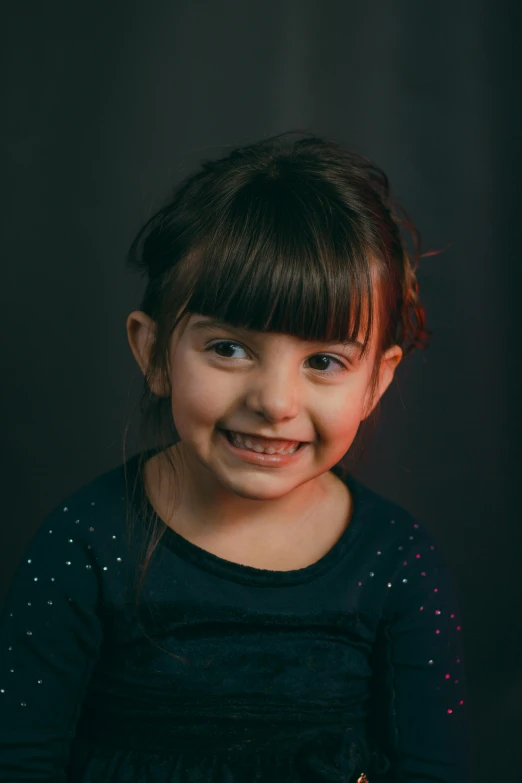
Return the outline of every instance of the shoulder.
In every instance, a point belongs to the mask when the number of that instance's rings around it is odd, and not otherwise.
[[[353,477],[349,476],[347,482],[353,495],[354,503],[354,513],[357,524],[359,538],[363,540],[369,553],[378,554],[378,562],[387,565],[386,571],[400,572],[407,567],[414,564],[421,574],[426,570],[418,567],[425,565],[437,570],[449,570],[440,543],[438,534],[402,505],[385,497]]]
[[[84,585],[105,576],[104,572],[111,569],[112,575],[125,559],[126,545],[126,525],[128,501],[133,486],[127,487],[125,465],[121,464],[100,474],[64,497],[46,516],[28,541],[14,576],[14,584],[30,576],[31,580],[43,582],[60,580],[64,585]]]
[[[354,482],[355,495],[359,500],[359,519],[361,536],[364,540],[364,553],[377,589],[381,588],[387,615],[396,612],[400,616],[411,611],[415,617],[418,611],[432,612],[434,619],[439,619],[445,608],[450,608],[449,616],[453,625],[459,626],[459,593],[455,574],[446,557],[438,535],[404,507],[383,497],[360,482]]]
[[[56,539],[60,537],[62,533],[73,532],[78,538],[98,538],[86,534],[96,532],[95,524],[100,527],[113,525],[122,518],[126,497],[126,485],[124,473],[124,465],[120,465],[100,474],[64,497],[45,517],[42,524],[38,529],[36,535],[41,534],[41,530],[46,530],[47,535],[56,535]]]
[[[352,476],[347,476],[346,481],[353,497],[354,511],[364,522],[364,527],[380,536],[384,535],[388,538],[401,538],[415,536],[429,535],[428,530],[419,519],[413,516],[407,508],[383,496],[361,481]]]

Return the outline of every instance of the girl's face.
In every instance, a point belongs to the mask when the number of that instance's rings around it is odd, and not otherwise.
[[[229,493],[249,500],[274,500],[329,471],[350,448],[361,422],[371,411],[391,381],[403,353],[398,345],[389,349],[381,362],[379,386],[372,405],[368,390],[375,350],[374,345],[365,360],[359,360],[357,346],[307,342],[288,335],[237,330],[206,316],[188,314],[174,332],[169,354],[173,418],[180,437],[183,457],[194,473],[201,475],[207,489],[210,481],[221,499]],[[306,443],[293,457],[277,465],[256,463],[229,444],[223,430]],[[128,332],[132,349],[143,371],[146,365],[145,332],[154,331],[154,322],[139,310],[128,317]]]

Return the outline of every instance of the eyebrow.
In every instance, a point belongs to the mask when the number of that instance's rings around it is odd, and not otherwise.
[[[241,334],[253,334],[252,330],[235,327],[217,318],[195,321],[190,326],[189,331],[201,333],[216,328],[220,328],[231,332],[235,332]],[[356,340],[351,340],[339,341],[335,340],[327,341],[319,341],[314,341],[318,344],[341,345],[349,347],[355,346],[353,347],[363,348],[363,344]]]

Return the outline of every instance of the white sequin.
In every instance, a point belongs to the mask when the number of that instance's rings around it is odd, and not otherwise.
[[[29,563],[32,563],[32,561],[33,560],[29,559],[28,558],[27,563],[31,564]]]
[[[63,508],[64,512],[68,511],[68,508],[66,507]]]
[[[402,581],[403,583],[407,583],[409,581],[407,579],[403,579]]]
[[[66,561],[67,566],[68,565],[71,565],[71,561]]]
[[[118,562],[122,562],[122,558],[121,557],[117,557],[119,558],[116,558]]]
[[[392,586],[392,583],[388,583],[387,586],[390,587]]]
[[[49,600],[47,601],[48,605],[52,605],[52,600]]]
[[[108,570],[108,568],[107,567],[103,567],[103,570]]]

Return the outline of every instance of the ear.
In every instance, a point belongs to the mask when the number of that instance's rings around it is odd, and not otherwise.
[[[365,414],[364,418],[367,418],[375,408],[381,398],[393,379],[395,371],[403,356],[402,349],[397,345],[389,348],[384,354],[381,360],[379,371],[379,378],[373,401],[370,401],[370,405]]]
[[[149,365],[152,348],[154,344],[156,333],[156,325],[155,321],[142,311],[134,311],[129,314],[126,324],[127,333],[129,344],[135,359],[145,377]],[[171,395],[159,381],[154,377],[149,383],[152,392],[158,396],[164,397]]]

